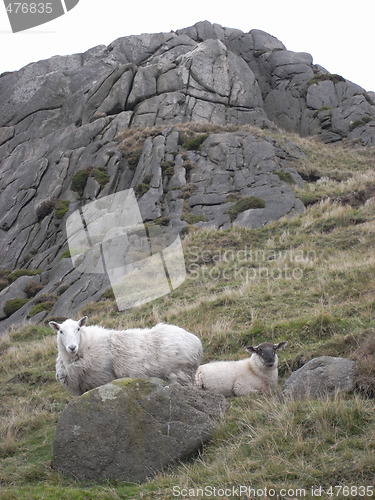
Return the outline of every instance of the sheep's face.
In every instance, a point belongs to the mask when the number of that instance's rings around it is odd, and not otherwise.
[[[61,348],[66,350],[68,354],[72,357],[76,356],[79,350],[81,335],[80,328],[86,324],[88,318],[85,316],[77,322],[71,319],[66,320],[61,324],[51,321],[49,324],[51,328],[57,331],[57,341],[60,347]]]
[[[257,354],[260,359],[265,366],[270,367],[277,366],[278,358],[276,352],[277,350],[281,350],[285,348],[288,342],[286,341],[275,344],[266,342],[261,344],[257,346],[252,346],[246,347],[246,352],[253,353]]]

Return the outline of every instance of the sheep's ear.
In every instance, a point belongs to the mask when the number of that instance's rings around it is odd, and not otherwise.
[[[277,344],[274,344],[274,350],[281,350],[283,349],[287,346],[288,342],[286,341],[284,341]]]
[[[85,325],[86,325],[87,319],[88,321],[88,316],[85,316],[81,318],[78,322],[79,327],[81,327]]]
[[[257,348],[253,346],[248,346],[244,349],[249,353],[257,353]]]
[[[49,326],[54,330],[58,332],[60,328],[60,326],[57,322],[51,321],[50,320],[49,325]]]

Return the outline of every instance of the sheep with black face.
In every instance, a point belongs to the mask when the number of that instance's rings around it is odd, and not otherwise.
[[[250,346],[246,347],[246,351],[251,353],[251,357],[237,361],[220,361],[208,363],[200,366],[196,373],[195,380],[195,384],[198,388],[212,391],[223,395],[227,397],[234,396],[242,396],[251,393],[267,393],[277,388],[278,376],[278,358],[276,351],[284,349],[287,344],[287,340],[276,344],[265,342],[257,346]]]

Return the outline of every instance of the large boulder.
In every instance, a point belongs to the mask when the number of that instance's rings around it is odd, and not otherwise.
[[[318,398],[323,397],[341,392],[350,392],[354,390],[355,386],[355,376],[356,370],[354,361],[346,358],[341,358],[326,356],[322,356],[311,360],[291,375],[282,387],[282,393],[284,397],[303,398]]]
[[[75,478],[99,481],[109,478],[135,482],[142,482],[168,467],[195,454],[210,438],[227,405],[224,397],[211,393],[202,393],[192,388],[169,386],[161,380],[153,378],[146,380],[125,378],[117,380],[88,392],[78,398],[72,399],[62,413],[57,426],[53,449],[53,468],[65,475]]]

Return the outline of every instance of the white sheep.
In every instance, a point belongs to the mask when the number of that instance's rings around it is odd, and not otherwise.
[[[61,324],[52,321],[48,324],[57,332],[58,356],[56,362],[56,378],[72,395],[80,395],[87,391],[116,379],[125,377],[138,378],[156,377],[183,385],[193,385],[195,373],[200,362],[203,352],[200,340],[194,335],[179,327],[161,323],[152,328],[123,330],[119,331],[106,329],[99,326],[86,326],[87,315],[78,321],[68,319]]]
[[[265,392],[269,392],[277,387],[278,375],[278,359],[276,351],[284,349],[288,345],[286,341],[275,344],[266,342],[259,345],[246,347],[247,352],[252,353],[251,357],[237,361],[220,361],[208,363],[200,366],[197,371],[195,377],[195,385],[200,388],[212,391],[223,395],[227,397],[234,396],[242,396],[250,393]]]

